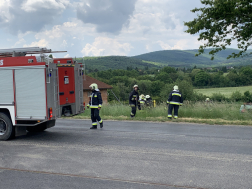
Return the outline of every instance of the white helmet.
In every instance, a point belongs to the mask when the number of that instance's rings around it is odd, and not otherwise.
[[[178,90],[179,89],[177,85],[176,84],[173,88],[175,89],[173,90]]]
[[[138,85],[134,85],[133,88],[138,88]]]
[[[92,83],[89,87],[93,90],[97,90],[98,89],[98,85],[96,83]]]
[[[150,98],[150,95],[146,95],[146,98]]]

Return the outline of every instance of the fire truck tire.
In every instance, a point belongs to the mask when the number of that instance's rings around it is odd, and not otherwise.
[[[47,129],[47,128],[46,124],[40,124],[42,125],[28,127],[25,129],[29,132],[42,132]]]
[[[4,113],[0,113],[0,140],[7,140],[15,137],[15,128],[14,128],[12,123],[9,117],[9,116]]]

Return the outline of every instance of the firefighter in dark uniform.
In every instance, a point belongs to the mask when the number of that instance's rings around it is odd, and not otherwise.
[[[92,92],[89,98],[90,98],[89,105],[88,103],[87,108],[91,108],[91,113],[92,127],[89,129],[97,129],[97,120],[100,124],[100,128],[104,127],[103,126],[103,122],[100,116],[99,117],[99,112],[102,106],[102,99],[100,91],[99,93],[98,85],[95,83],[94,83],[89,86],[92,90]]]
[[[138,88],[139,90],[138,85],[134,85],[133,88],[134,90],[130,93],[129,98],[129,105],[131,106],[132,110],[130,115],[133,119],[134,116],[135,118],[136,112],[137,105],[140,110],[139,98],[138,90]]]
[[[172,119],[172,112],[174,108],[174,119],[177,119],[178,118],[178,114],[179,106],[181,106],[183,104],[183,100],[182,95],[179,91],[179,89],[177,85],[176,84],[173,88],[173,90],[169,95],[167,103],[168,105],[168,119]]]

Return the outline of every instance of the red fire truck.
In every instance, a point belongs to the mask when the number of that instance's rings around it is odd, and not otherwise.
[[[60,109],[61,115],[67,116],[71,115],[75,115],[80,113],[83,112],[83,65],[78,63],[71,58],[56,58],[52,61],[57,65],[59,78],[59,91],[60,105]]]
[[[66,66],[64,62],[57,64],[45,54],[54,52],[49,49],[36,47],[29,47],[31,48],[0,49],[0,121],[0,140],[7,140],[16,136],[25,134],[27,131],[34,132],[42,131],[55,125],[56,118],[61,117],[64,107],[67,107],[71,114],[77,114],[83,112],[82,69],[81,65],[74,62],[66,63],[72,69],[61,71],[61,67]],[[68,92],[72,94],[64,96],[66,101],[61,104],[60,91],[64,88],[63,93]],[[69,76],[69,70],[75,70]],[[67,87],[64,85],[68,85],[70,91],[66,90]],[[62,88],[62,77],[64,80],[64,84]],[[74,98],[70,95],[74,94]]]

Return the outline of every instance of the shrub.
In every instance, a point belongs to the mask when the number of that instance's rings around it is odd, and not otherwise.
[[[241,101],[243,98],[242,94],[238,91],[236,91],[232,93],[231,98],[232,101]]]
[[[205,101],[207,97],[208,96],[204,95],[201,93],[194,92],[193,97],[191,100],[194,101]]]
[[[212,100],[214,101],[218,101],[219,102],[227,100],[226,98],[223,94],[219,93],[213,93],[211,97]]]
[[[252,93],[251,95],[249,91],[245,91],[244,93],[243,100],[246,102],[252,102]]]

